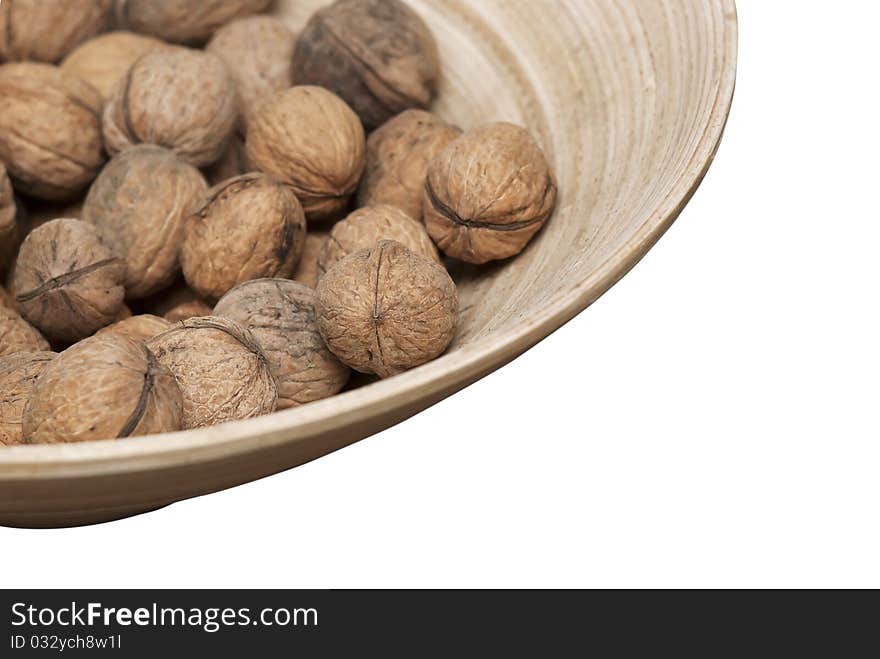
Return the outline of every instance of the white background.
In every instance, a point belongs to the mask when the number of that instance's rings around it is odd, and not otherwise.
[[[877,3],[741,0],[739,84],[725,140],[704,185],[667,235],[636,269],[587,311],[515,362],[450,399],[384,433],[294,471],[113,524],[61,531],[0,530],[3,587],[429,587],[880,586],[880,436],[878,420],[880,232],[878,147],[880,56]]]

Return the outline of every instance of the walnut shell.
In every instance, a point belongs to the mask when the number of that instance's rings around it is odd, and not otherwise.
[[[397,207],[386,205],[381,205],[358,209],[333,226],[330,236],[319,255],[317,264],[319,278],[329,270],[333,265],[346,256],[359,250],[371,248],[381,240],[394,240],[413,252],[440,263],[439,254],[423,224],[413,219]]]
[[[61,201],[75,198],[96,176],[104,161],[101,127],[101,98],[97,91],[80,79],[51,65],[24,62],[0,65],[0,160],[5,163],[16,189],[21,193],[44,199]]]
[[[294,280],[304,284],[311,288],[315,288],[319,279],[318,262],[318,258],[325,244],[329,238],[329,233],[313,231],[309,231],[306,236],[303,251],[299,263],[292,276]]]
[[[424,222],[432,238],[447,255],[471,263],[480,264],[518,254],[549,218],[555,205],[557,194],[555,179],[542,151],[527,131],[511,124],[499,123],[484,126],[468,132],[450,145],[430,164],[425,185]]]
[[[178,256],[186,219],[198,209],[208,188],[200,171],[177,157],[172,151],[152,145],[139,145],[117,154],[107,165],[92,185],[83,208],[82,218],[96,227],[103,241],[126,261],[125,294],[131,299],[142,298],[165,288],[173,282],[180,269]]]
[[[299,260],[304,243],[306,226],[302,207],[291,189],[276,179],[261,173],[252,173],[231,179],[211,189],[201,207],[187,221],[180,257],[185,279],[194,292],[208,299],[217,299],[241,282],[264,277],[289,277]]]
[[[181,426],[183,400],[180,390],[171,374],[142,343],[120,334],[109,334],[88,338],[67,349],[49,363],[34,385],[32,395],[24,410],[22,428],[25,443],[61,443],[124,438],[179,430]]]
[[[314,14],[298,39],[294,59],[294,78],[297,84],[320,85],[333,91],[348,103],[360,117],[369,131],[402,111],[412,108],[427,108],[433,99],[439,74],[439,57],[436,42],[424,21],[401,0],[339,0]]]
[[[56,63],[79,44],[102,31],[109,25],[113,14],[114,0],[7,0],[0,3],[0,61],[21,61],[26,60],[50,63]]]
[[[350,372],[327,348],[317,328],[314,310],[314,290],[297,282],[280,279],[261,279],[246,282],[229,291],[217,304],[214,311],[216,315],[232,319],[249,328],[262,348],[278,386],[278,409],[285,409],[331,396],[340,391],[347,382]]]
[[[13,309],[5,306],[0,306],[0,357],[21,352],[35,352],[49,350],[49,344],[36,328],[32,326]]]
[[[121,319],[99,331],[96,336],[118,333],[133,339],[146,342],[173,327],[173,323],[155,315],[143,314]]]
[[[14,304],[8,293],[6,291],[1,285],[0,288],[0,307],[3,307],[11,309],[14,308]]]
[[[0,445],[11,445],[23,443],[22,424],[22,417],[24,409],[31,396],[35,382],[47,366],[57,355],[52,352],[23,352],[0,358]]]
[[[6,271],[17,250],[23,231],[18,205],[15,199],[13,189],[4,164],[0,161],[0,276]]]
[[[176,43],[200,45],[207,41],[216,30],[233,19],[262,11],[271,4],[272,0],[120,0],[120,17],[125,24],[136,32],[154,35],[164,40]]]
[[[430,259],[412,252],[399,243],[392,241],[381,241],[375,247],[354,253],[340,261],[319,280],[316,292],[316,315],[320,332],[331,351],[344,363],[359,371],[389,377],[432,360],[444,352],[454,337],[458,320],[458,294],[454,283],[444,268]]]
[[[72,343],[91,335],[97,330],[113,321],[123,305],[124,294],[125,262],[102,243],[94,226],[82,221],[71,219],[58,219],[45,224],[30,233],[21,246],[14,270],[14,288],[17,308],[23,316],[51,340]]]
[[[248,157],[258,169],[274,176],[292,187],[301,203],[310,222],[336,217],[343,211],[357,186],[364,167],[365,137],[363,127],[355,114],[339,97],[319,87],[299,86],[278,93],[262,106],[249,124],[246,145]]]
[[[258,170],[250,161],[247,155],[244,140],[235,132],[230,139],[226,149],[221,157],[214,163],[203,169],[204,174],[211,186],[217,185],[231,178],[256,171]]]
[[[252,16],[233,21],[218,30],[205,49],[218,56],[228,68],[236,84],[240,105],[239,131],[245,135],[247,123],[261,105],[276,93],[292,86],[292,59],[296,38],[284,23],[272,16]]]
[[[108,99],[116,83],[126,75],[129,69],[140,57],[153,50],[168,47],[161,40],[148,36],[126,31],[114,31],[88,40],[67,55],[60,65],[62,70],[77,75],[95,88],[104,100]]]
[[[277,387],[261,348],[250,331],[230,319],[211,316],[190,319],[151,340],[147,344],[157,357],[174,375],[183,394],[184,404],[183,424],[186,429],[216,425],[227,421],[250,418],[271,413],[276,409]]]
[[[168,47],[149,52],[134,63],[125,77],[117,82],[104,109],[104,137],[107,150],[112,155],[135,144],[150,143],[169,148],[192,165],[201,166],[213,163],[223,154],[238,116],[238,101],[234,83],[222,62],[212,54],[179,47]]]
[[[144,308],[147,312],[162,317],[171,323],[175,323],[195,317],[210,316],[213,309],[194,292],[182,280],[170,288],[144,301]]]
[[[415,219],[421,220],[425,181],[429,163],[452,142],[461,135],[460,129],[447,124],[431,113],[420,110],[408,110],[388,121],[370,135],[367,141],[365,170],[358,192],[358,206],[386,204],[397,206]]]

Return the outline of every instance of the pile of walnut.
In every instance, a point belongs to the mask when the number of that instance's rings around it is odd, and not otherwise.
[[[271,0],[8,0],[0,4],[0,266],[6,289],[0,287],[0,445],[88,441],[196,428],[262,415],[332,396],[346,387],[351,370],[386,378],[440,357],[455,337],[459,306],[456,286],[443,264],[455,259],[476,265],[511,257],[522,250],[553,212],[557,186],[544,154],[526,130],[500,122],[462,131],[428,112],[440,75],[437,45],[427,25],[401,0],[340,0],[316,12],[297,36],[266,11]]]

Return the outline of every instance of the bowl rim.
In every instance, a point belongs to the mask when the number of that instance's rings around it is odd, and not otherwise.
[[[424,400],[438,401],[509,362],[576,316],[620,280],[647,252],[669,228],[697,190],[713,161],[728,119],[735,89],[738,42],[738,24],[735,0],[712,0],[721,10],[723,25],[723,43],[717,54],[723,58],[717,94],[707,123],[691,158],[659,207],[647,217],[629,239],[597,266],[589,276],[551,298],[540,313],[401,375],[297,408],[280,411],[267,416],[207,428],[152,435],[146,443],[142,438],[69,444],[7,446],[0,450],[0,481],[66,478],[83,478],[147,471],[155,468],[205,462],[268,449],[343,428]]]

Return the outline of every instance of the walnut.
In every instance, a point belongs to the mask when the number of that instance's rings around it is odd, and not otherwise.
[[[5,306],[0,306],[0,356],[9,355],[20,352],[29,352],[44,351],[49,349],[49,345],[45,338],[13,309]]]
[[[14,304],[12,300],[9,295],[1,285],[0,288],[0,307],[3,307],[11,309],[14,308]]]
[[[108,99],[115,84],[126,75],[132,64],[145,54],[153,50],[168,47],[163,42],[155,38],[126,31],[116,31],[95,37],[85,42],[70,53],[60,64],[61,69],[79,76],[94,87],[101,95],[104,100]]]
[[[24,443],[59,443],[124,438],[179,430],[181,426],[183,401],[181,393],[172,375],[147,348],[145,344],[120,334],[108,334],[88,338],[67,349],[48,364],[33,386],[33,393],[23,412],[22,427]]]
[[[222,62],[212,54],[179,47],[169,47],[147,53],[133,64],[125,77],[117,82],[104,109],[103,120],[104,137],[107,150],[112,155],[134,144],[149,143],[169,148],[192,165],[201,166],[214,162],[223,154],[237,118],[238,104],[234,83]]]
[[[15,199],[13,189],[4,164],[0,161],[0,275],[6,271],[18,247],[23,232],[22,221],[19,210],[19,206]]]
[[[261,348],[250,331],[235,322],[228,319],[211,316],[186,320],[175,327],[151,340],[147,344],[161,362],[171,370],[183,393],[184,405],[183,425],[186,429],[210,426],[228,421],[255,417],[274,412],[277,399],[277,387]]]
[[[277,18],[270,16],[253,16],[233,21],[218,30],[205,49],[218,56],[226,65],[236,83],[240,104],[239,131],[245,135],[248,122],[260,105],[277,93],[292,86],[292,59],[296,36]]]
[[[94,226],[82,221],[71,219],[58,219],[47,223],[31,232],[23,243],[16,261],[14,273],[14,286],[17,308],[25,318],[44,333],[50,340],[71,343],[89,336],[102,327],[112,322],[123,304],[124,292],[125,262],[102,243]]]
[[[329,238],[329,234],[325,232],[309,231],[306,236],[303,251],[298,265],[292,276],[292,279],[315,289],[319,277],[318,266],[318,257],[326,242]]]
[[[174,327],[172,323],[160,317],[148,314],[143,314],[120,319],[99,331],[96,336],[104,335],[114,333],[122,334],[133,339],[145,342]]]
[[[0,358],[0,446],[22,444],[22,415],[25,407],[32,394],[34,383],[45,368],[57,355],[52,352],[23,352]]]
[[[290,188],[274,178],[261,173],[252,173],[231,179],[212,188],[201,207],[187,221],[180,257],[185,279],[193,290],[206,299],[217,299],[241,282],[264,277],[290,277],[300,257],[305,237],[305,219],[301,205]]]
[[[135,31],[156,36],[164,40],[176,43],[200,45],[207,41],[216,30],[233,19],[262,11],[271,4],[272,0],[120,0],[120,17],[125,24]]]
[[[362,249],[370,248],[383,239],[396,241],[411,251],[440,263],[440,258],[434,245],[423,224],[413,219],[397,207],[384,205],[358,209],[333,226],[328,239],[318,257],[318,273],[321,277],[337,262],[346,256]]]
[[[50,63],[56,63],[79,44],[105,29],[113,16],[113,0],[6,0],[0,3],[0,61],[21,61],[26,60]]]
[[[211,186],[219,184],[231,178],[256,171],[256,167],[252,165],[247,155],[243,139],[236,132],[230,139],[227,147],[222,156],[214,163],[203,169],[206,178]]]
[[[432,161],[425,185],[424,220],[431,237],[447,255],[471,263],[480,264],[518,254],[548,219],[556,203],[557,189],[553,174],[540,148],[525,129],[506,123],[496,123],[472,130],[454,142]]]
[[[246,144],[248,157],[257,168],[291,185],[304,208],[308,221],[318,221],[338,216],[345,208],[351,195],[355,192],[364,166],[365,138],[363,127],[357,117],[343,101],[329,91],[316,87],[300,86],[278,93],[261,107],[249,125]]]
[[[114,319],[114,324],[132,317],[133,315],[132,311],[124,302],[119,311],[116,315]]]
[[[443,267],[430,259],[412,252],[399,243],[392,241],[381,241],[375,247],[354,253],[340,261],[319,280],[316,293],[316,313],[319,330],[331,351],[344,363],[359,371],[388,377],[427,362],[443,353],[454,337],[458,318],[458,296],[455,285]]]
[[[101,102],[99,94],[84,81],[51,65],[24,62],[0,65],[0,161],[4,162],[17,190],[23,194],[49,200],[66,200],[75,198],[95,177],[104,161],[100,116]]]
[[[194,292],[181,280],[169,289],[158,294],[145,301],[144,306],[145,310],[152,314],[162,317],[171,323],[175,323],[195,317],[210,316],[213,309]]]
[[[314,290],[297,282],[281,279],[261,279],[246,282],[229,291],[217,304],[213,313],[234,320],[249,328],[262,347],[278,386],[278,409],[285,409],[334,395],[346,384],[350,371],[327,348],[318,331],[314,311]]]
[[[365,172],[358,191],[358,206],[385,204],[397,206],[415,219],[421,220],[425,180],[429,162],[462,134],[459,129],[447,124],[431,113],[420,110],[408,110],[388,121],[370,135],[367,141]]]
[[[400,0],[340,0],[315,13],[298,39],[294,57],[294,77],[296,84],[320,85],[333,91],[348,103],[360,117],[368,130],[377,127],[396,114],[411,108],[427,108],[433,99],[439,74],[439,57],[436,42],[422,19]]]
[[[142,298],[170,286],[180,269],[178,255],[186,218],[198,209],[208,188],[199,170],[180,159],[172,151],[152,145],[139,145],[117,154],[107,165],[92,185],[83,208],[83,219],[96,227],[104,242],[127,262],[125,285],[127,296],[132,299]]]

